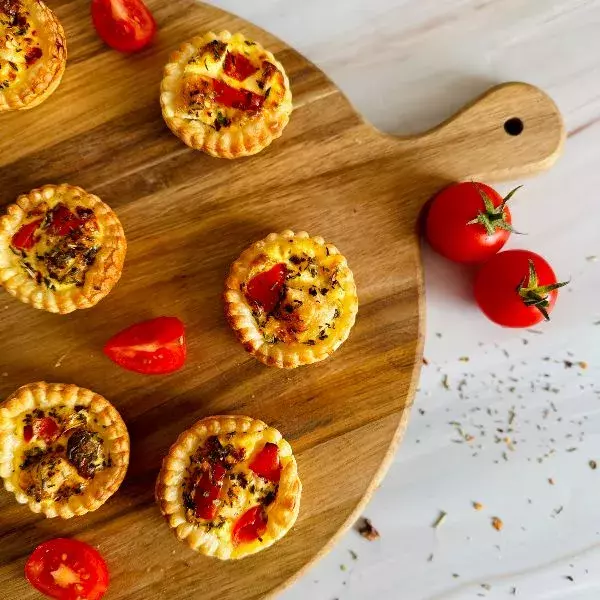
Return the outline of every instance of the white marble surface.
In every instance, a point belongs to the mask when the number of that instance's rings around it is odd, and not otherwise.
[[[383,599],[388,600],[451,600],[512,598],[512,588],[525,600],[598,600],[600,596],[600,467],[594,472],[587,463],[595,458],[600,466],[600,324],[600,244],[600,34],[600,0],[252,0],[212,0],[214,4],[241,15],[278,35],[319,65],[338,84],[369,121],[389,132],[410,133],[431,127],[492,84],[508,80],[524,80],[543,87],[563,111],[569,135],[564,156],[550,172],[529,181],[512,204],[516,226],[529,235],[510,241],[510,247],[525,246],[546,255],[562,278],[573,278],[570,287],[561,294],[551,323],[537,328],[542,333],[502,330],[485,321],[473,305],[470,294],[470,273],[424,251],[427,289],[427,360],[408,433],[384,482],[365,511],[381,533],[381,540],[369,543],[350,530],[334,550],[283,596],[284,600]],[[493,436],[505,437],[512,406],[513,450]],[[465,436],[475,436],[471,442],[453,443],[461,436],[449,422],[460,422]],[[449,515],[436,531],[431,526],[441,509]],[[491,516],[501,517],[505,528],[499,533],[491,527]],[[588,362],[588,368],[566,367],[562,359]],[[480,513],[472,508],[472,500],[486,505]],[[440,384],[447,374],[450,391]],[[598,262],[585,258],[598,255]]]

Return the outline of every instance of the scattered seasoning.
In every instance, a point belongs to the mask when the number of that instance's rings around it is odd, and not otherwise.
[[[502,520],[501,519],[497,517],[493,517],[491,522],[494,529],[498,530],[496,531],[500,531],[502,530],[504,525]]]
[[[427,562],[432,562],[434,558],[434,554],[433,553],[429,555],[427,559]]]
[[[553,510],[553,511],[551,515],[552,518],[554,518],[560,514],[564,509],[564,508],[562,505]]]
[[[555,483],[553,479],[554,478],[548,478],[548,483],[551,485],[555,485]]]
[[[566,579],[572,582],[574,581],[574,578],[572,576],[568,575],[564,577],[566,578],[564,579]]]
[[[347,569],[346,565],[344,564],[340,564],[340,570],[342,571],[346,571]]]
[[[510,594],[514,596],[518,595],[517,594],[517,588],[515,587],[511,587]]]
[[[436,520],[433,524],[432,527],[435,529],[439,528],[445,521],[447,517],[447,513],[441,510]]]
[[[363,517],[362,520],[362,524],[359,526],[358,531],[360,535],[369,541],[373,541],[379,538],[380,536],[379,532],[373,526],[371,521],[367,518]]]
[[[579,361],[578,365],[579,365],[580,368],[584,370],[588,368],[588,363],[584,361]]]
[[[590,255],[592,256],[587,256],[586,259],[589,262],[596,262],[598,259],[598,257],[594,255]]]
[[[429,364],[429,362],[427,358],[423,357],[422,360],[423,364],[426,366],[430,365]]]
[[[486,590],[489,591],[491,590],[491,585],[487,584],[488,583],[484,583],[480,585],[482,586],[481,587]]]
[[[446,390],[450,390],[449,379],[447,374],[443,376],[442,381],[442,385]]]
[[[481,503],[477,502],[473,502],[473,508],[478,511],[479,511],[483,510],[484,506]]]
[[[356,552],[350,549],[349,552],[353,560],[357,560],[358,558],[358,556]]]
[[[590,460],[588,464],[592,470],[596,470],[597,466],[597,464],[595,460]]]
[[[455,573],[453,573],[452,576],[454,578],[459,578],[460,576],[459,574]]]
[[[460,362],[469,362],[470,358],[467,356],[461,356],[459,359]]]

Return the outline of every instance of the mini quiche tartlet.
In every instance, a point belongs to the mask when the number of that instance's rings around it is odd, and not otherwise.
[[[38,105],[49,97],[59,85],[65,70],[67,53],[64,31],[56,16],[41,0],[0,0],[0,112],[31,108]]]
[[[163,461],[156,485],[156,498],[161,511],[178,538],[200,553],[222,559],[239,559],[267,548],[283,537],[294,524],[298,516],[302,486],[298,475],[296,461],[291,448],[278,431],[259,420],[241,416],[213,416],[201,420],[181,434]]]
[[[292,113],[292,97],[288,79],[283,67],[272,54],[256,42],[248,39],[239,33],[233,35],[226,31],[218,35],[211,33],[192,39],[173,54],[165,68],[160,97],[163,116],[169,128],[187,145],[216,157],[234,158],[256,154],[281,135]]]
[[[293,368],[323,360],[331,354],[346,340],[355,321],[358,305],[358,300],[353,275],[345,259],[334,245],[327,243],[320,237],[311,237],[305,232],[284,231],[280,234],[272,234],[247,249],[233,264],[225,284],[224,300],[226,317],[244,347],[263,363],[282,368]]]
[[[8,206],[6,215],[0,218],[0,282],[9,293],[39,309],[62,314],[93,306],[109,293],[121,276],[127,245],[122,226],[114,212],[96,196],[88,193],[78,187],[62,184],[44,186],[18,198],[16,203]]]
[[[47,517],[69,518],[96,510],[118,489],[125,475],[129,460],[129,438],[126,426],[115,408],[103,397],[89,390],[72,385],[38,382],[21,387],[0,405],[0,474],[8,491],[13,492],[19,503],[27,504],[34,513],[42,513]]]

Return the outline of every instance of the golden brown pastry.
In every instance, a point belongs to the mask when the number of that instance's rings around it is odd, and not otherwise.
[[[189,146],[217,157],[234,158],[258,153],[282,134],[292,111],[292,99],[288,78],[282,65],[257,42],[246,38],[240,32],[233,35],[225,31],[218,35],[211,33],[192,39],[173,54],[165,68],[160,95],[163,116],[170,129]]]
[[[96,510],[118,489],[125,475],[129,460],[129,436],[125,425],[116,409],[103,397],[89,390],[66,384],[51,384],[41,382],[25,385],[0,404],[0,473],[6,489],[14,494],[19,503],[28,505],[33,512],[42,513],[47,517],[69,518]]]
[[[38,105],[49,97],[58,86],[64,73],[67,55],[64,31],[56,16],[41,0],[0,0],[0,112],[12,110],[28,109]]]
[[[109,293],[121,276],[127,245],[122,226],[113,211],[97,197],[78,187],[63,184],[58,186],[48,185],[19,197],[16,203],[8,206],[6,215],[0,218],[0,282],[9,293],[37,308],[57,313],[66,313],[93,306]]]
[[[239,559],[267,548],[283,537],[295,523],[299,510],[302,486],[298,476],[296,462],[290,446],[277,430],[258,420],[242,416],[215,416],[203,419],[181,434],[163,461],[156,485],[156,497],[161,511],[179,539],[198,552],[222,559]]]
[[[247,350],[265,364],[285,368],[291,368],[320,361],[332,354],[347,338],[355,321],[358,303],[353,275],[346,260],[332,244],[328,244],[320,237],[311,238],[306,232],[285,231],[280,234],[272,234],[250,247],[233,263],[225,288],[224,299],[226,316],[237,336]]]

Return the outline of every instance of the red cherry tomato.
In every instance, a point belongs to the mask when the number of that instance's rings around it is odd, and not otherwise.
[[[119,51],[127,53],[138,51],[147,46],[152,40],[156,31],[156,23],[152,14],[141,0],[92,0],[91,8],[92,20],[98,34],[106,44]]]
[[[187,352],[184,324],[177,317],[159,317],[132,325],[109,339],[104,348],[104,353],[116,363],[126,369],[143,374],[167,374],[178,370],[184,366]]]
[[[53,235],[66,236],[81,225],[82,221],[63,204],[59,204],[50,212],[50,220],[48,228],[48,232]]]
[[[105,561],[96,549],[83,542],[73,539],[57,538],[43,543],[36,548],[27,561],[25,568],[25,575],[27,579],[34,588],[52,598],[62,600],[98,600],[104,596],[109,584],[109,574]]]
[[[548,263],[538,254],[524,250],[508,250],[493,256],[481,269],[476,277],[474,287],[475,298],[481,309],[488,318],[496,323],[506,327],[529,327],[538,323],[544,319],[548,320],[557,298],[558,288],[564,286],[568,282],[558,282],[554,272]]]
[[[506,204],[519,187],[511,191],[504,200],[493,188],[478,182],[464,182],[450,185],[434,197],[426,217],[426,238],[436,252],[453,261],[461,263],[482,263],[498,252],[505,244],[513,230],[510,210]]]
[[[223,67],[225,74],[239,81],[243,81],[251,75],[257,72],[258,68],[254,66],[250,60],[241,54],[228,52],[225,59]]]
[[[260,452],[256,456],[250,465],[251,470],[261,477],[275,483],[279,482],[282,467],[279,458],[279,449],[277,444],[268,442]]]
[[[61,430],[57,422],[52,417],[42,417],[44,418],[34,420],[31,425],[26,425],[23,432],[24,440],[28,443],[35,437],[42,439],[48,444],[55,440],[60,435]]]
[[[223,486],[226,470],[223,465],[218,462],[211,466],[210,471],[205,471],[196,482],[194,495],[195,515],[200,518],[207,519],[213,519],[218,509],[218,504],[214,501],[219,498],[220,493]]]
[[[259,538],[265,533],[267,526],[268,518],[264,509],[261,505],[257,505],[248,510],[238,519],[233,528],[232,533],[232,541],[234,545],[251,542]]]
[[[268,313],[272,312],[280,300],[281,292],[285,282],[287,274],[287,268],[285,264],[280,263],[268,270],[256,275],[248,282],[245,292],[246,297],[250,302]]]
[[[43,220],[40,219],[24,225],[13,235],[11,243],[14,248],[21,250],[29,250],[34,246],[37,240],[35,235]]]
[[[212,83],[215,94],[215,101],[225,106],[247,111],[256,111],[260,109],[264,101],[264,97],[248,90],[241,90],[234,88],[219,80],[214,79]]]

